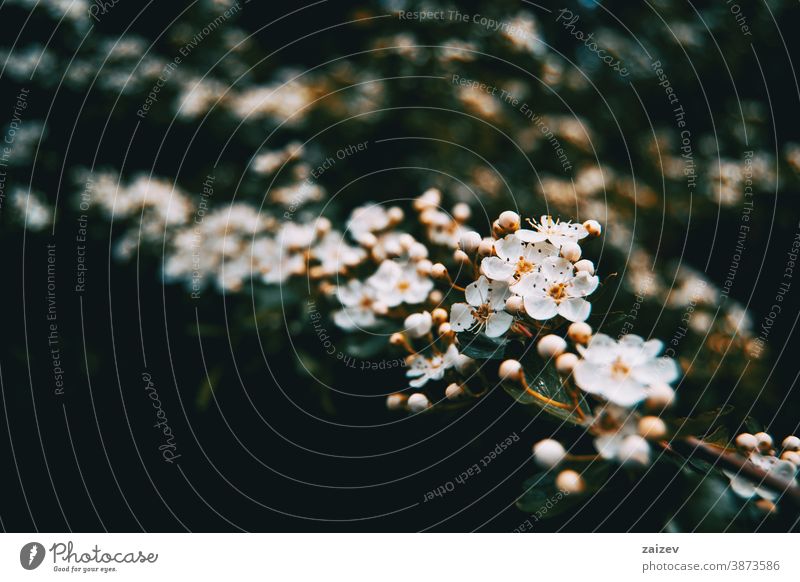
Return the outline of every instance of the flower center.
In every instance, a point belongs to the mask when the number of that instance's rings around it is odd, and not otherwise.
[[[485,322],[488,318],[491,315],[492,311],[488,303],[484,303],[472,311],[473,317],[480,322]]]
[[[402,292],[407,291],[410,287],[410,283],[406,280],[402,280],[397,283],[397,289]]]
[[[522,256],[520,256],[516,268],[516,274],[521,275],[527,273],[535,269],[535,264],[528,261]]]
[[[557,302],[560,301],[566,297],[566,283],[558,283],[553,285],[552,285],[548,291],[548,295]]]
[[[371,307],[373,302],[371,298],[367,296],[364,296],[360,299],[359,306],[365,309],[370,309]]]
[[[620,381],[625,379],[629,375],[631,370],[629,366],[625,363],[618,357],[612,364],[611,371],[612,377],[616,380]]]

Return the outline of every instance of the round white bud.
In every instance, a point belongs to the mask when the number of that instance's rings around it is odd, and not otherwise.
[[[505,310],[512,314],[521,314],[524,310],[524,301],[522,297],[516,295],[512,295],[506,299],[505,306]]]
[[[441,291],[434,289],[429,293],[428,298],[429,302],[435,305],[439,305],[443,301],[444,297]]]
[[[438,332],[439,336],[444,336],[449,335],[452,331],[452,327],[450,323],[448,322],[444,322],[440,324],[438,328]]]
[[[437,263],[432,266],[431,272],[431,276],[436,279],[442,279],[447,278],[448,274],[447,267],[441,263]]]
[[[638,434],[647,439],[656,440],[663,439],[667,434],[667,425],[661,418],[654,416],[645,416],[640,419],[638,423]]]
[[[405,345],[406,341],[402,333],[394,333],[390,335],[389,341],[390,345]]]
[[[432,314],[433,323],[438,325],[447,321],[449,318],[447,310],[443,308],[437,308],[432,311],[431,316]]]
[[[398,410],[404,407],[408,399],[408,398],[405,394],[398,393],[387,396],[386,405],[389,410]]]
[[[602,232],[602,228],[599,222],[595,220],[588,220],[583,223],[584,228],[586,229],[590,236],[594,236],[595,237],[599,236]]]
[[[518,381],[521,379],[523,372],[522,366],[520,362],[516,360],[509,359],[502,362],[499,368],[499,375],[502,380],[509,380]]]
[[[591,339],[593,330],[589,324],[585,322],[572,322],[568,328],[567,333],[568,337],[576,344],[587,344]]]
[[[321,217],[317,219],[315,226],[317,233],[320,235],[324,235],[330,231],[332,226],[331,221],[327,218]]]
[[[796,466],[800,466],[800,453],[793,451],[786,451],[779,457],[783,460],[790,462]]]
[[[469,231],[462,234],[459,241],[459,246],[461,250],[468,254],[472,254],[475,253],[483,240],[479,233],[475,231]]]
[[[646,388],[647,395],[645,403],[646,407],[651,410],[661,410],[672,405],[675,399],[675,392],[672,387],[665,383],[658,383]]]
[[[422,260],[426,259],[428,255],[428,251],[427,247],[423,243],[416,242],[408,248],[408,255],[411,260],[416,261]]]
[[[741,433],[736,437],[735,442],[737,447],[743,452],[749,453],[753,451],[758,445],[758,439],[753,435],[749,433]]]
[[[772,437],[768,434],[764,432],[759,432],[754,435],[757,441],[757,448],[761,451],[768,451],[772,448],[773,442]]]
[[[574,267],[577,272],[586,272],[591,275],[595,275],[595,268],[594,264],[591,260],[587,259],[581,259],[575,263]]]
[[[459,384],[455,383],[451,383],[445,390],[445,395],[448,400],[455,400],[463,396],[464,392],[463,388]]]
[[[519,230],[520,226],[520,218],[519,214],[510,210],[508,210],[501,213],[497,221],[499,225],[503,230],[513,232]]]
[[[533,454],[535,462],[541,467],[545,469],[551,469],[557,466],[564,459],[566,452],[562,444],[556,440],[550,439],[545,439],[533,445]]]
[[[576,243],[572,242],[567,242],[562,245],[560,251],[561,256],[566,259],[573,263],[580,260],[581,254],[581,250],[580,246]]]
[[[419,211],[439,206],[441,199],[441,192],[435,188],[431,188],[427,190],[414,201],[414,208]]]
[[[775,513],[777,510],[777,506],[773,502],[766,499],[759,499],[754,503],[755,507],[764,513],[770,514],[771,513]]]
[[[420,393],[415,393],[410,395],[407,402],[408,409],[412,412],[420,412],[427,409],[431,406],[430,402],[424,394]]]
[[[494,240],[491,238],[483,238],[478,248],[478,255],[483,256],[491,256],[494,252]]]
[[[540,356],[544,358],[553,358],[563,353],[567,347],[566,341],[560,336],[553,334],[549,334],[540,339],[537,344],[537,351]]]
[[[470,264],[471,261],[469,255],[465,252],[459,249],[456,249],[453,254],[453,259],[456,263],[465,264]]]
[[[558,356],[555,364],[558,374],[567,375],[571,374],[576,364],[578,363],[579,359],[577,354],[565,352]]]
[[[428,334],[431,331],[433,322],[432,315],[427,311],[419,313],[414,313],[407,316],[404,322],[405,332],[411,337],[418,338]]]
[[[794,435],[790,435],[785,438],[782,443],[782,447],[786,450],[792,451],[796,451],[800,450],[800,438]]]
[[[623,464],[632,464],[647,465],[650,461],[650,447],[645,439],[638,435],[628,435],[622,442],[617,453],[617,459]]]
[[[568,494],[577,494],[583,492],[585,489],[585,483],[580,474],[573,470],[565,470],[560,472],[556,478],[555,485],[561,491]]]
[[[463,203],[458,203],[453,207],[452,212],[453,217],[457,222],[462,223],[467,221],[471,216],[471,209],[469,205],[462,202]]]
[[[387,214],[389,219],[392,224],[397,224],[401,222],[404,218],[404,212],[401,208],[397,206],[393,206],[388,209]]]
[[[415,238],[411,234],[407,233],[402,233],[397,237],[397,241],[402,249],[408,250],[411,246],[417,242]]]
[[[418,260],[415,265],[417,273],[423,276],[427,276],[431,274],[431,269],[432,271],[433,264],[430,260],[426,259]]]
[[[377,237],[371,232],[367,232],[362,234],[358,236],[358,243],[362,246],[368,249],[372,249],[376,245],[378,241]]]

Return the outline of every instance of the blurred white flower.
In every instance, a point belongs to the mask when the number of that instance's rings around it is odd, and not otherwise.
[[[412,263],[401,264],[391,260],[384,260],[376,272],[366,281],[378,291],[381,301],[388,307],[396,307],[402,303],[413,304],[423,303],[433,288],[433,281],[429,278],[421,276],[417,271],[416,266]]]
[[[494,247],[497,256],[485,257],[481,263],[481,270],[489,279],[512,282],[536,270],[543,260],[549,257],[554,257],[558,255],[558,249],[548,242],[530,243],[523,243],[521,239],[512,234],[496,241]]]
[[[337,287],[336,296],[345,308],[333,314],[334,322],[341,328],[346,330],[361,329],[367,329],[374,326],[377,322],[374,306],[378,300],[376,290],[369,285],[357,279],[352,279],[345,285]]]
[[[588,232],[582,224],[554,220],[551,216],[542,215],[539,224],[534,221],[531,222],[533,229],[520,229],[515,233],[518,238],[524,242],[533,243],[548,241],[557,247],[561,247],[564,243],[576,243],[580,240],[588,236]]]
[[[410,387],[418,388],[423,386],[429,381],[441,380],[447,370],[454,367],[459,357],[459,352],[455,345],[451,344],[444,354],[437,354],[430,358],[420,354],[415,355],[406,374],[408,378],[415,378],[409,382]]]
[[[768,474],[796,485],[797,467],[789,461],[781,460],[771,455],[752,454],[748,460]],[[738,495],[744,498],[749,499],[756,495],[761,498],[770,501],[774,501],[779,497],[779,493],[763,487],[749,479],[744,478],[735,472],[724,470],[722,471],[730,480],[731,489]]]

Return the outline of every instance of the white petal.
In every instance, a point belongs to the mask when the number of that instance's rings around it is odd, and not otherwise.
[[[509,288],[515,294],[525,297],[530,295],[538,297],[545,296],[546,294],[545,288],[546,280],[539,272],[534,272],[525,275],[516,283]]]
[[[508,284],[502,281],[493,281],[487,289],[487,296],[486,301],[493,311],[499,311],[504,308],[506,299],[511,295]]]
[[[516,263],[521,255],[523,257],[524,247],[523,243],[520,239],[513,235],[509,235],[501,239],[496,241],[494,246],[496,254],[501,260]]]
[[[638,382],[631,378],[628,378],[620,382],[616,382],[605,389],[602,395],[611,402],[620,406],[626,407],[630,407],[644,400],[647,394],[645,388]]]
[[[475,319],[472,314],[472,307],[465,303],[457,303],[451,306],[450,322],[452,329],[457,332],[468,330],[475,324]]]
[[[521,229],[514,233],[517,238],[523,242],[530,243],[537,243],[546,240],[547,236],[537,230]]]
[[[602,394],[610,384],[610,380],[608,367],[604,365],[585,360],[580,360],[575,366],[572,373],[576,385],[584,391],[591,394]]]
[[[558,306],[557,311],[559,315],[572,322],[581,322],[586,320],[591,311],[591,304],[583,298],[569,298],[562,301]]]
[[[584,271],[577,274],[572,281],[571,285],[567,289],[568,293],[573,297],[583,297],[587,296],[595,291],[599,284],[599,278]]]
[[[537,265],[541,264],[546,258],[558,256],[558,249],[553,245],[547,242],[539,242],[539,243],[526,244],[522,255],[527,261]]]
[[[540,266],[541,272],[544,276],[551,280],[563,280],[571,277],[573,273],[573,266],[571,262],[561,257],[551,257],[544,260]]]
[[[504,334],[510,327],[513,321],[513,316],[504,311],[500,311],[492,314],[488,317],[485,332],[488,337],[498,337]]]
[[[620,432],[615,432],[613,433],[599,436],[594,439],[594,445],[600,456],[606,459],[613,459],[616,457],[623,440],[626,435]]]
[[[676,361],[670,358],[656,358],[636,366],[631,371],[631,375],[639,382],[649,385],[657,383],[670,383],[678,379],[680,371]]]
[[[507,280],[513,276],[516,270],[516,263],[508,262],[496,257],[485,257],[481,263],[481,272],[490,279],[503,281]]]
[[[549,297],[538,297],[528,296],[524,298],[524,303],[525,309],[529,316],[537,320],[546,320],[555,316],[558,312],[557,306],[554,300]]]
[[[468,285],[465,290],[465,296],[469,304],[476,307],[486,303],[488,296],[488,288],[490,284],[488,280],[485,276],[481,276],[478,280]]]

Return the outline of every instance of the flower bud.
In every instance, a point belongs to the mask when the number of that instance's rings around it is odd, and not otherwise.
[[[401,333],[393,333],[388,340],[390,344],[395,346],[400,345],[404,345],[406,341]]]
[[[782,447],[786,450],[792,451],[796,451],[800,450],[800,438],[794,435],[790,435],[785,438],[782,443]]]
[[[648,465],[650,461],[650,447],[645,439],[638,435],[628,435],[622,442],[617,453],[617,459],[623,464],[631,464]]]
[[[520,229],[520,216],[515,211],[508,210],[501,213],[497,222],[502,229],[509,232],[514,232]]]
[[[440,337],[449,335],[452,331],[452,327],[450,323],[448,322],[444,322],[438,326],[438,333]]]
[[[740,451],[745,453],[749,453],[755,450],[758,445],[758,439],[753,435],[749,433],[741,433],[736,437],[735,442]]]
[[[434,208],[439,206],[441,201],[441,192],[435,188],[431,188],[427,190],[415,200],[413,205],[416,210],[421,211],[430,208]]]
[[[464,395],[464,390],[459,384],[455,383],[450,383],[445,390],[445,395],[448,400],[455,400],[459,398]]]
[[[535,462],[541,467],[545,469],[551,469],[555,467],[564,459],[566,452],[562,444],[555,440],[551,439],[545,439],[533,445],[533,454]]]
[[[430,260],[426,259],[418,260],[415,265],[417,273],[423,276],[427,276],[431,274],[431,269],[432,271],[433,264]]]
[[[389,410],[398,410],[404,407],[408,399],[407,395],[400,393],[396,393],[388,396],[386,400],[386,405]]]
[[[325,217],[321,217],[317,219],[315,225],[316,231],[318,235],[323,235],[329,232],[332,226],[331,221]]]
[[[453,207],[452,212],[453,217],[457,222],[462,223],[466,222],[471,216],[471,209],[469,205],[462,202],[463,203],[458,203]]]
[[[578,272],[587,272],[591,275],[595,275],[595,268],[594,264],[591,260],[585,259],[581,259],[574,264],[575,270]]]
[[[478,250],[478,256],[491,256],[494,252],[494,240],[490,238],[484,238],[479,245]]]
[[[425,260],[428,256],[428,251],[427,247],[423,243],[416,242],[408,248],[408,254],[409,258],[413,261]]]
[[[561,256],[573,263],[579,260],[581,256],[581,248],[577,243],[569,242],[562,245],[560,251]]]
[[[468,254],[471,254],[475,253],[483,240],[479,233],[473,231],[469,231],[462,234],[459,241],[459,246],[461,250]]]
[[[428,302],[435,305],[440,305],[444,298],[444,297],[441,291],[434,289],[429,293],[428,298]]]
[[[664,438],[667,434],[667,425],[661,418],[654,416],[645,416],[640,419],[638,425],[638,434],[645,438],[652,440],[659,440]]]
[[[397,224],[403,221],[404,217],[403,209],[397,206],[393,206],[387,210],[387,214],[389,219],[392,224]]]
[[[595,220],[588,220],[583,223],[584,228],[586,229],[590,236],[596,237],[601,235],[602,228],[599,222]]]
[[[777,506],[773,502],[766,499],[759,499],[754,504],[756,508],[763,512],[768,514],[771,513],[775,513],[777,510]]]
[[[404,323],[405,331],[411,338],[418,338],[428,334],[431,330],[433,321],[430,313],[426,311],[419,313],[414,313],[405,318]]]
[[[572,353],[563,353],[557,357],[555,365],[558,373],[563,375],[567,375],[571,374],[579,359],[577,355]]]
[[[512,314],[521,314],[524,310],[524,301],[522,297],[516,295],[512,295],[506,299],[505,306],[506,311]]]
[[[447,322],[449,318],[447,310],[441,308],[437,308],[432,311],[431,316],[432,314],[433,323],[438,325],[442,323]]]
[[[549,334],[540,339],[537,344],[537,351],[540,356],[547,359],[555,357],[563,353],[566,349],[567,345],[565,340],[561,337],[554,334]]]
[[[372,249],[376,245],[378,241],[377,237],[373,233],[368,232],[361,234],[358,238],[358,243],[362,246],[368,249]]]
[[[386,315],[389,310],[388,306],[382,301],[374,301],[371,306],[373,311],[378,315]]]
[[[657,383],[647,388],[647,397],[644,405],[651,410],[662,410],[672,405],[675,398],[675,392],[672,387],[665,383]]]
[[[768,434],[764,432],[759,432],[754,435],[757,440],[757,447],[759,451],[766,452],[772,449],[773,440],[772,437]]]
[[[456,263],[463,264],[470,264],[471,260],[468,254],[460,249],[456,249],[453,254],[453,259]]]
[[[411,234],[407,233],[401,233],[397,238],[397,242],[400,245],[401,249],[408,250],[411,246],[417,242],[415,238]]]
[[[425,410],[431,406],[430,402],[424,394],[420,393],[414,393],[409,396],[407,403],[408,409],[412,412],[420,412]]]
[[[800,467],[800,453],[793,451],[786,451],[780,456],[781,460],[789,461],[797,467]]]
[[[443,263],[437,263],[432,266],[431,272],[431,276],[435,279],[444,279],[448,277],[448,273],[447,269]]]
[[[572,322],[568,328],[567,335],[575,344],[588,344],[592,336],[592,328],[587,322]]]
[[[521,363],[516,360],[509,359],[502,362],[499,368],[499,375],[502,380],[506,380],[519,381],[522,377],[523,371]]]
[[[577,494],[583,492],[585,489],[585,481],[575,470],[566,470],[560,472],[556,478],[555,485],[561,491],[568,494]]]

